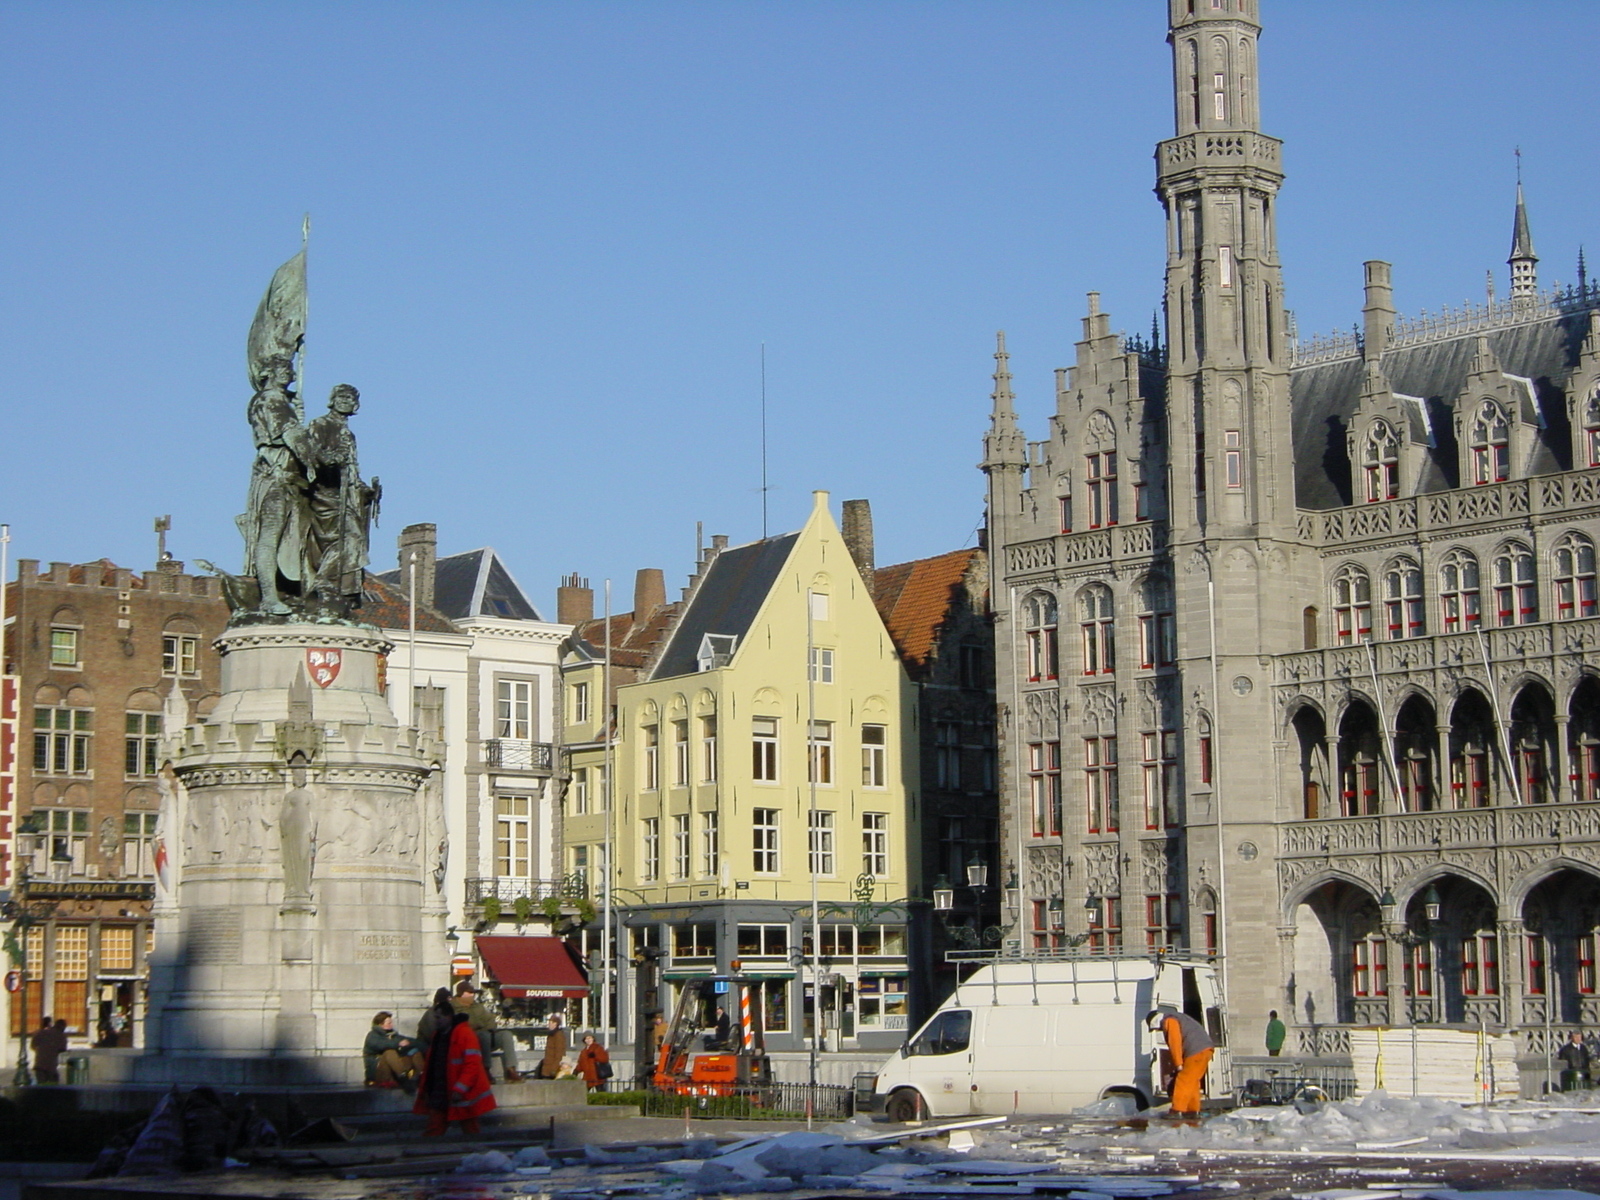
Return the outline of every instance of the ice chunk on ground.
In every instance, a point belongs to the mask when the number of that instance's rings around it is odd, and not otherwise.
[[[1090,1104],[1072,1110],[1072,1115],[1088,1117],[1124,1117],[1134,1115],[1138,1110],[1138,1101],[1135,1096],[1125,1093],[1114,1093]]]
[[[548,1154],[544,1146],[532,1145],[519,1150],[511,1160],[514,1167],[521,1168],[549,1165],[550,1160]]]
[[[513,1170],[513,1160],[503,1152],[492,1150],[465,1155],[455,1173],[468,1174],[495,1174],[508,1173]]]

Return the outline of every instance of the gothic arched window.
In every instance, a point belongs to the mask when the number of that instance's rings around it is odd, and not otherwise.
[[[1084,589],[1079,596],[1080,621],[1082,629],[1084,674],[1110,673],[1114,671],[1114,631],[1113,598],[1110,589],[1102,584],[1094,584]]]
[[[1455,549],[1446,556],[1440,568],[1440,599],[1444,633],[1455,633],[1481,628],[1481,606],[1479,565],[1474,555],[1464,549]]]
[[[1497,403],[1486,399],[1480,406],[1472,426],[1470,440],[1473,482],[1479,485],[1504,481],[1509,478],[1510,463],[1509,444],[1509,426],[1505,413]]]
[[[1553,557],[1554,570],[1553,587],[1556,603],[1556,617],[1561,620],[1595,616],[1597,612],[1596,559],[1593,543],[1581,534],[1570,532],[1557,541]]]
[[[1367,572],[1357,565],[1347,564],[1338,571],[1333,580],[1333,606],[1337,644],[1346,645],[1367,640],[1371,637],[1371,583]]]
[[[1369,503],[1398,498],[1399,493],[1399,438],[1386,422],[1376,421],[1368,431],[1362,450],[1362,466],[1365,485],[1365,498]]]
[[[1496,624],[1501,627],[1538,621],[1538,606],[1533,553],[1525,544],[1512,542],[1498,549],[1493,560],[1493,571]]]
[[[1384,569],[1384,603],[1386,636],[1391,640],[1422,636],[1426,632],[1425,627],[1421,571],[1415,561],[1406,556],[1391,561]]]
[[[1031,682],[1057,678],[1059,671],[1058,625],[1058,610],[1055,596],[1045,592],[1035,592],[1023,601],[1023,614],[1027,656],[1026,669],[1027,679]]]

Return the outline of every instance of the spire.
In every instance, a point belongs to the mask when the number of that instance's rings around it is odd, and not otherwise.
[[[1023,435],[1017,425],[1004,330],[997,333],[997,348],[994,356],[996,367],[993,376],[995,387],[991,395],[992,402],[990,430],[985,437],[984,466],[1022,466],[1026,460]]]
[[[1520,148],[1516,151],[1517,159],[1517,181],[1513,241],[1508,264],[1511,268],[1511,296],[1514,301],[1531,299],[1537,291],[1536,265],[1538,260],[1533,246],[1523,193],[1521,178]]]

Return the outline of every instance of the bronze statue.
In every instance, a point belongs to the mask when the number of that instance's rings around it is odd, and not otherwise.
[[[370,525],[376,520],[381,489],[376,477],[367,485],[359,476],[355,437],[347,421],[359,409],[359,393],[352,385],[338,384],[331,392],[328,412],[305,425],[301,398],[295,389],[297,355],[302,359],[306,308],[304,249],[277,270],[253,320],[247,343],[247,360],[253,393],[246,412],[256,449],[244,513],[236,519],[245,542],[244,570],[237,577],[200,563],[221,576],[235,625],[259,621],[348,620],[361,601]]]

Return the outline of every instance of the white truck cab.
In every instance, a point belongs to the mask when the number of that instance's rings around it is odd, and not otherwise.
[[[1203,1023],[1219,1045],[1208,1072],[1207,1094],[1225,1094],[1228,1087],[1211,1085],[1228,1079],[1226,1027],[1215,963],[1171,953],[1139,958],[1057,951],[1028,956],[954,952],[949,957],[962,965],[981,963],[906,1044],[880,1068],[872,1090],[892,1120],[1012,1113],[1063,1113],[1116,1093],[1129,1094],[1141,1109],[1152,1104],[1162,1089],[1158,1070],[1153,1068],[1162,1040],[1144,1027],[1144,1016],[1159,1005],[1171,1006]]]

